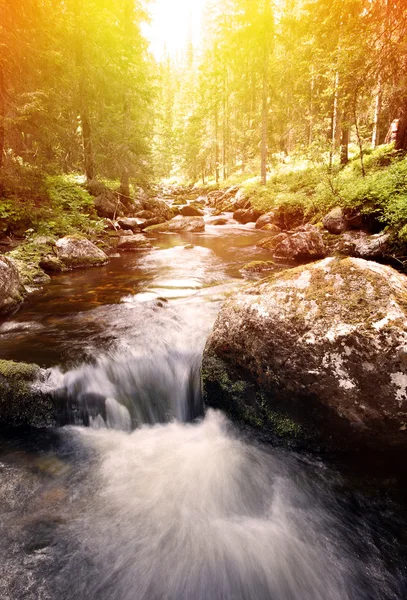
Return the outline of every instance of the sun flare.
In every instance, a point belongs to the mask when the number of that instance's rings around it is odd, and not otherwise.
[[[171,55],[175,55],[183,49],[190,36],[195,46],[198,45],[200,39],[203,8],[206,4],[206,0],[155,0],[150,9],[151,19],[151,23],[146,29],[146,33],[151,45],[151,50],[156,58],[159,60],[166,51]]]

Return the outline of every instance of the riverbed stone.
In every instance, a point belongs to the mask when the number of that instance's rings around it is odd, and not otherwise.
[[[180,210],[180,214],[187,217],[190,216],[203,216],[205,212],[201,209],[197,207],[190,205],[185,205],[187,206],[183,206]]]
[[[247,209],[240,209],[236,210],[233,214],[233,218],[241,224],[245,224],[257,221],[261,215],[261,211],[253,208]]]
[[[258,246],[271,251],[274,259],[278,260],[299,261],[310,261],[325,257],[327,253],[327,250],[322,236],[318,229],[311,225],[306,225],[298,228],[290,232],[283,232],[279,233],[273,231],[273,235],[258,242]]]
[[[344,232],[348,229],[348,225],[346,217],[344,211],[341,207],[334,207],[323,219],[323,224],[329,233],[336,234],[340,234]]]
[[[41,383],[46,377],[46,372],[35,364],[17,362],[5,360],[0,360],[0,426],[23,426],[46,427],[55,426],[57,421],[57,411],[55,402],[50,394],[42,389]]]
[[[182,232],[200,232],[205,230],[205,220],[201,217],[186,217],[178,216],[168,221],[164,222],[164,223],[152,226],[145,229],[146,232],[153,233],[169,232],[173,233]]]
[[[141,250],[150,249],[153,247],[148,239],[141,234],[135,234],[137,235],[132,235],[121,237],[119,239],[117,247],[118,250]]]
[[[137,218],[125,217],[117,219],[117,223],[122,230],[129,230],[134,232],[135,233],[140,231],[140,220]]]
[[[13,311],[23,302],[26,292],[20,277],[17,267],[12,260],[3,255],[0,255],[0,315],[3,315]]]
[[[344,233],[334,248],[338,253],[370,260],[375,260],[383,258],[389,250],[391,239],[391,233],[381,233],[370,235],[364,232],[358,231]]]
[[[67,236],[56,241],[56,252],[57,258],[61,261],[65,268],[69,269],[86,267],[101,266],[108,262],[108,258],[106,254],[86,238],[82,238],[78,236]]]
[[[284,271],[245,288],[225,303],[206,346],[202,367],[203,390],[206,403],[262,430],[335,448],[372,447],[379,450],[392,447],[407,446],[407,278],[390,267],[356,258],[331,258]]]

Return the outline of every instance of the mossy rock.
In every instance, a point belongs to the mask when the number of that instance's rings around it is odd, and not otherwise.
[[[272,271],[278,268],[278,265],[273,261],[253,261],[248,263],[242,267],[241,271],[243,271],[249,274],[257,274],[269,271]]]
[[[41,391],[40,386],[33,385],[43,377],[44,373],[38,365],[4,360],[0,360],[0,426],[23,426],[46,427],[55,426],[57,421],[57,413],[55,401],[49,393]]]
[[[243,422],[271,431],[286,422],[299,426],[304,436],[330,448],[351,449],[364,446],[378,450],[407,447],[407,278],[389,267],[357,258],[338,259],[328,258],[312,264],[282,271],[244,288],[228,300],[222,308],[205,349],[202,366],[203,391],[208,405],[223,409]]]

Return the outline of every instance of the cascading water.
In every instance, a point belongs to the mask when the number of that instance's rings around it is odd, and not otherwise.
[[[61,419],[67,425],[29,450],[23,444],[0,455],[0,496],[7,509],[3,515],[0,551],[5,557],[0,567],[0,597],[6,600],[188,600],[401,600],[405,578],[389,549],[392,537],[380,530],[379,510],[350,490],[343,478],[315,459],[259,444],[237,431],[221,412],[207,411],[201,405],[199,368],[204,344],[225,293],[240,283],[232,277],[236,257],[222,260],[206,247],[159,249],[125,266],[126,283],[132,268],[142,269],[143,280],[138,290],[121,294],[120,302],[107,302],[70,318],[69,327],[76,335],[62,335],[69,359],[65,368],[52,367],[47,385],[54,390],[63,407]],[[88,359],[76,358],[76,339],[83,349],[85,329]],[[38,322],[34,329],[24,328],[24,336],[47,335]],[[6,340],[18,330],[18,324],[5,329]],[[68,327],[64,314],[60,315],[59,332]],[[242,242],[243,261],[248,259]],[[21,315],[22,323],[27,324],[27,315]]]

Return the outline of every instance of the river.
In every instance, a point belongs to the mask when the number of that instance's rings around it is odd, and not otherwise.
[[[152,251],[117,254],[106,267],[58,275],[41,293],[33,293],[19,312],[0,324],[0,358],[35,362],[49,369],[48,385],[67,400],[61,429],[43,431],[3,431],[0,436],[0,596],[1,600],[288,600],[387,600],[407,598],[407,541],[405,468],[396,468],[391,473],[377,465],[340,464],[331,459],[260,442],[256,434],[236,428],[222,413],[205,409],[201,401],[199,367],[205,342],[224,298],[244,283],[240,268],[249,261],[267,259],[254,244],[261,234],[248,226],[207,226],[205,234],[159,235]]]

